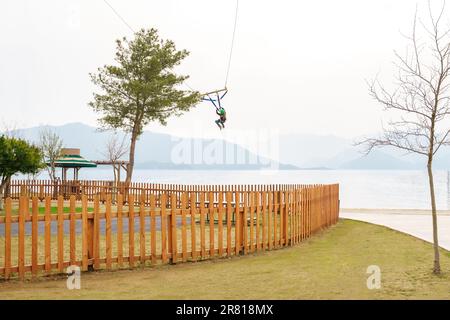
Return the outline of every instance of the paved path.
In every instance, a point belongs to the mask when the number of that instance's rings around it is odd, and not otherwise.
[[[355,212],[353,209],[352,212],[341,211],[340,216],[341,218],[345,218],[363,221],[379,225],[382,225],[411,235],[429,242],[432,242],[432,223],[431,214],[406,214],[402,213],[398,214],[394,213],[379,213]],[[439,243],[441,247],[447,250],[450,250],[450,216],[446,215],[438,215],[438,227]]]

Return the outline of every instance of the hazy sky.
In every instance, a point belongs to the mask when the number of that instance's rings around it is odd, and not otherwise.
[[[228,87],[230,91],[224,102],[228,112],[227,129],[238,130],[270,128],[288,132],[331,134],[350,137],[379,130],[382,117],[379,106],[369,97],[365,81],[380,72],[383,78],[390,79],[394,49],[403,50],[406,41],[399,32],[410,32],[416,2],[409,0],[347,0],[335,1],[241,0],[234,51]],[[62,124],[76,121],[96,125],[96,116],[87,105],[95,88],[91,85],[88,74],[104,64],[113,62],[116,38],[133,35],[102,0],[79,1],[71,0],[3,0],[0,4],[0,120],[21,127],[43,124]],[[235,0],[134,0],[128,1],[108,0],[134,29],[156,27],[162,37],[174,40],[178,47],[188,49],[191,53],[181,66],[181,71],[190,75],[189,85],[200,91],[223,88],[234,20]],[[192,112],[180,118],[170,120],[168,126],[150,125],[147,129],[189,135],[196,129],[215,136],[220,134],[214,123],[215,116],[213,107],[203,102]],[[426,1],[418,1],[420,11],[426,15]]]

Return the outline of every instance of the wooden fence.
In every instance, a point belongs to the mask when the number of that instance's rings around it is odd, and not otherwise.
[[[82,195],[86,195],[88,201],[93,201],[97,195],[102,203],[106,202],[108,195],[112,195],[112,202],[114,203],[116,194],[122,194],[124,203],[128,203],[128,197],[132,194],[136,205],[140,204],[142,194],[145,194],[145,205],[150,206],[150,194],[156,195],[156,205],[161,206],[158,202],[163,193],[176,194],[179,200],[182,193],[214,192],[215,196],[214,201],[218,201],[218,193],[232,192],[233,202],[235,202],[234,195],[241,192],[260,192],[264,191],[269,192],[282,191],[302,186],[300,185],[195,185],[169,184],[139,183],[130,183],[120,182],[115,186],[113,181],[77,180],[59,181],[53,182],[49,180],[13,180],[5,192],[5,196],[17,200],[22,196],[27,196],[31,198],[35,196],[42,202],[48,195],[53,200],[57,200],[59,196],[63,196],[64,200],[69,200],[71,196],[75,196],[76,200],[81,200]]]
[[[226,186],[191,186],[147,189],[142,187],[139,194],[134,192],[128,194],[128,205],[123,194],[106,194],[103,204],[99,193],[92,194],[70,195],[67,201],[62,194],[52,201],[53,189],[43,196],[26,194],[5,198],[5,212],[0,214],[0,278],[24,277],[61,273],[69,266],[78,265],[85,271],[182,262],[234,256],[295,245],[315,233],[336,223],[339,215],[339,185]]]

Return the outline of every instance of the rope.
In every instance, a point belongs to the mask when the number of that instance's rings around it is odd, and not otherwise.
[[[236,4],[235,17],[233,32],[232,37],[230,52],[228,63],[227,71],[226,75],[225,84],[225,88],[227,88],[227,86],[229,75],[231,64],[234,46],[236,29],[237,25],[238,15],[239,4],[239,0],[236,0]]]
[[[185,81],[182,83],[187,86],[191,91],[196,91]]]
[[[136,32],[134,30],[126,21],[114,8],[107,0],[103,0],[110,8],[121,21],[134,33]]]
[[[236,29],[237,27],[238,14],[239,6],[239,0],[236,0],[235,18],[234,23],[232,38],[230,52],[229,56],[227,69],[225,83],[225,88],[227,88],[227,86],[232,59],[234,46]],[[114,13],[134,34],[136,32],[118,12],[107,0],[103,0],[104,2]],[[190,86],[185,82],[184,83],[190,90],[194,91],[192,87]]]

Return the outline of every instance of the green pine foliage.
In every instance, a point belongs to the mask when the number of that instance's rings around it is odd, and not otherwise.
[[[131,180],[131,176],[133,168],[135,144],[138,138],[142,133],[145,126],[152,122],[158,122],[165,126],[169,117],[178,116],[188,111],[200,101],[201,97],[198,92],[182,90],[181,86],[188,76],[176,74],[174,68],[180,64],[189,54],[186,50],[177,50],[173,41],[160,39],[156,29],[145,30],[143,29],[136,33],[133,41],[126,38],[117,41],[115,65],[106,65],[98,69],[98,73],[90,74],[92,82],[102,91],[94,94],[93,99],[89,104],[95,112],[101,114],[99,121],[105,129],[121,129],[131,134],[130,153],[130,166],[128,170],[127,180]]]

